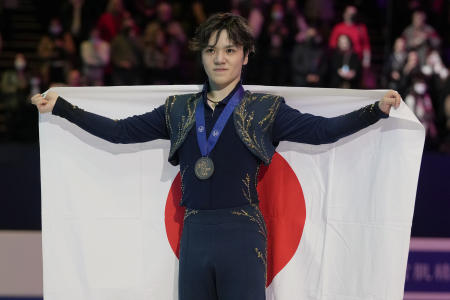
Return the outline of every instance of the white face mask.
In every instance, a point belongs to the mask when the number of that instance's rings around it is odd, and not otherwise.
[[[414,91],[418,94],[423,95],[425,93],[426,89],[426,84],[422,82],[419,82],[414,84]]]

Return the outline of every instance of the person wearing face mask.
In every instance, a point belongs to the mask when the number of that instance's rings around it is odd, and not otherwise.
[[[412,85],[409,92],[405,98],[405,102],[415,114],[416,116],[425,128],[427,136],[426,144],[430,145],[430,143],[435,143],[438,133],[437,128],[435,124],[435,112],[432,101],[430,95],[428,91],[428,87],[424,75],[417,75],[413,80]]]
[[[66,80],[66,72],[71,66],[75,64],[76,58],[76,49],[74,41],[71,34],[68,32],[64,32],[64,28],[62,26],[61,21],[58,17],[54,17],[50,21],[48,29],[48,35],[44,35],[41,39],[38,46],[38,54],[41,59],[42,66],[41,69],[42,71],[45,85],[55,85],[64,84]]]
[[[14,70],[9,70],[5,71],[2,75],[2,92],[6,94],[11,95],[21,93],[19,94],[25,93],[28,88],[29,84],[28,79],[28,74],[26,70],[27,63],[25,56],[21,53],[17,53],[14,60]]]
[[[285,67],[288,65],[288,55],[286,55],[286,45],[289,35],[289,30],[284,19],[285,14],[284,7],[279,3],[273,3],[271,10],[271,17],[268,21],[266,28],[267,33],[266,38],[263,42],[265,46],[265,59],[262,72],[262,80],[264,84],[273,85],[281,85],[286,84],[288,77],[288,68]]]
[[[26,66],[27,65],[25,56],[21,53],[17,53],[14,60],[14,70],[6,70],[1,74],[0,83],[0,137],[4,137],[8,138],[10,134],[14,135],[15,126],[13,124],[17,116],[20,116],[22,105],[26,103],[23,101],[29,94],[29,75]]]
[[[336,24],[332,31],[330,35],[329,42],[329,47],[334,50],[337,46],[339,36],[343,34],[348,36],[352,42],[354,51],[362,62],[362,66],[366,68],[370,67],[371,51],[370,43],[366,25],[362,23],[357,20],[357,14],[358,12],[356,6],[350,5],[345,8],[343,15],[343,22]]]

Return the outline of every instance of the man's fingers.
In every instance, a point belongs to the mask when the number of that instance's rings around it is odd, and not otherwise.
[[[48,102],[48,100],[44,98],[39,94],[36,95],[31,98],[31,102],[32,104],[41,106],[47,104]]]
[[[34,104],[36,104],[42,101],[42,100],[46,100],[47,99],[43,98],[41,94],[37,94],[33,96],[32,95],[31,102]]]
[[[385,104],[393,106],[397,109],[400,105],[402,99],[400,95],[397,91],[393,90],[389,90],[385,95],[384,99]]]
[[[31,102],[34,104],[36,104],[40,95],[38,94],[35,95],[31,97]]]

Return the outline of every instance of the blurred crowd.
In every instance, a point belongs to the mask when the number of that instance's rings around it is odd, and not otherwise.
[[[8,101],[8,97],[25,99],[30,95],[53,86],[73,86],[179,84],[202,83],[206,78],[202,70],[199,55],[188,51],[188,39],[193,36],[195,28],[214,12],[231,11],[247,18],[256,38],[256,53],[252,55],[243,75],[245,84],[281,85],[317,87],[348,88],[389,88],[398,90],[407,104],[427,129],[427,147],[450,153],[450,82],[443,49],[443,29],[437,30],[427,23],[427,11],[418,5],[410,9],[410,22],[393,41],[392,50],[385,53],[385,58],[378,68],[373,67],[371,40],[365,18],[358,11],[358,5],[345,5],[337,12],[335,0],[325,0],[298,1],[292,0],[241,0],[219,1],[191,1],[122,0],[96,1],[68,0],[60,1],[48,14],[47,32],[41,38],[36,50],[40,63],[34,68],[27,67],[27,57],[19,52],[15,55],[14,69],[1,71],[1,83],[2,103],[10,103],[10,110],[14,108],[14,101]],[[381,10],[386,7],[386,1],[378,0],[377,4]],[[445,1],[431,1],[439,4]],[[2,124],[0,112],[0,133]]]

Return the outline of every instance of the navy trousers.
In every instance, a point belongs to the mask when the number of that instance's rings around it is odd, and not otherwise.
[[[211,210],[200,210],[186,209],[180,245],[179,274],[179,300],[265,300],[265,290],[267,263],[266,247],[267,243],[267,233],[263,217],[257,205],[246,205],[234,208]]]

